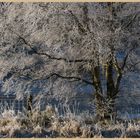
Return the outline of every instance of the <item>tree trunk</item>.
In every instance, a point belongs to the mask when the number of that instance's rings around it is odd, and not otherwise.
[[[102,89],[100,77],[100,66],[96,66],[93,70],[93,85],[94,83],[93,87],[94,86],[96,91],[95,94],[95,100],[96,112],[96,116],[99,121],[104,115],[102,111],[101,111],[103,108],[103,100]]]
[[[119,73],[116,74],[120,76],[118,76],[116,84],[114,82],[113,75],[114,77],[113,72],[114,68],[113,63],[113,59],[112,59],[107,63],[106,67],[105,72],[106,70],[106,84],[107,92],[107,96],[103,96],[103,90],[101,84],[101,77],[100,79],[101,74],[102,70],[101,72],[100,66],[96,66],[93,71],[93,83],[96,91],[95,94],[95,101],[96,111],[96,115],[99,121],[101,120],[114,118],[116,114],[115,113],[115,103],[116,97],[118,93],[119,84],[121,79],[121,75],[117,74]]]

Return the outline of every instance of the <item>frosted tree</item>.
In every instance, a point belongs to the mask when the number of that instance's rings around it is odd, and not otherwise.
[[[49,90],[55,92],[59,95],[64,92],[65,94],[75,92],[74,88],[78,85],[82,83],[93,86],[93,96],[95,100],[96,112],[97,116],[105,118],[113,114],[115,106],[116,99],[120,93],[121,81],[127,72],[139,70],[139,54],[138,56],[139,48],[139,4],[133,3],[56,3],[1,3],[0,31],[1,41],[0,49],[1,63],[0,67],[1,71],[1,77],[3,80],[5,88],[11,87],[17,83],[18,85],[15,92],[20,91],[24,89],[28,90],[28,85],[33,85],[35,81],[39,81],[42,88],[44,85],[44,81],[51,85]],[[53,88],[55,84],[57,89]]]

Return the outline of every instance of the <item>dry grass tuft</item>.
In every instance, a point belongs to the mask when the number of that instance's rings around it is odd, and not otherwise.
[[[110,137],[140,137],[140,122],[135,120],[130,122],[126,121],[116,121],[116,123],[107,122],[103,125],[102,123],[95,123],[95,119],[90,116],[82,117],[78,115],[72,114],[72,112],[63,116],[58,114],[51,106],[48,106],[44,111],[34,110],[25,114],[20,113],[16,114],[13,110],[6,110],[1,114],[0,125],[0,132],[1,136],[0,137],[65,137],[69,138],[73,137],[88,138],[95,137],[93,138]]]

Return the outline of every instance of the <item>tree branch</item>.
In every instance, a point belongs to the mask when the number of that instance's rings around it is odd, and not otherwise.
[[[31,78],[29,79],[33,81],[42,80],[46,80],[51,78],[55,76],[59,78],[64,79],[71,80],[72,82],[76,81],[80,81],[85,83],[88,84],[93,85],[93,83],[85,79],[79,78],[81,77],[71,76],[64,76],[56,73],[52,73],[47,76],[42,77],[44,78],[37,79],[33,79],[30,75],[30,73],[28,73],[25,75],[21,74],[27,69],[23,68],[25,69],[17,69],[19,70],[15,69],[17,70],[12,69],[14,70],[11,69],[3,78],[4,83],[6,80],[11,78],[13,75],[17,75],[21,77],[27,78]],[[36,71],[31,70],[32,73],[33,71],[33,73]]]
[[[75,81],[79,81],[83,82],[87,84],[93,85],[93,83],[84,79],[80,78],[81,77],[71,76],[65,76],[55,73],[51,73],[51,74],[43,78],[44,79],[49,79],[55,76],[59,78],[64,79]],[[34,79],[33,81],[40,80],[38,79]]]
[[[30,49],[34,52],[31,54],[35,54],[45,56],[49,58],[50,59],[54,60],[58,60],[62,61],[60,60],[67,62],[75,63],[78,62],[78,63],[83,62],[93,62],[93,59],[78,59],[74,60],[70,59],[71,60],[61,57],[55,57],[50,55],[50,54],[43,52],[39,52],[35,49],[34,49],[30,43],[23,37],[14,31],[10,29],[9,30],[11,31],[19,37],[24,43],[25,44],[29,47],[30,47]]]
[[[129,67],[128,66],[129,71],[134,71],[133,68],[135,68],[136,65],[140,64],[140,61],[139,61],[135,63]]]
[[[75,21],[78,26],[79,32],[83,34],[87,33],[86,32],[85,28],[84,27],[80,22],[78,18],[77,19],[76,14],[75,16],[71,10],[68,10],[71,15]]]
[[[126,23],[128,24],[122,25],[121,29],[127,29],[125,28],[129,27],[139,14],[140,12],[137,13],[133,15],[132,16],[131,20],[128,22]]]
[[[123,61],[123,63],[121,69],[124,70],[124,68],[126,65],[127,60],[129,55],[135,48],[136,47],[132,47],[127,53]]]
[[[89,11],[88,8],[87,3],[85,2],[82,7],[83,11],[83,22],[85,25],[86,29],[90,32],[91,32],[90,29],[89,24],[90,18],[88,16]]]

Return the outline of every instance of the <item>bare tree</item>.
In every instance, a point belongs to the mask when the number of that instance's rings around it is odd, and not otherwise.
[[[58,91],[65,92],[64,85],[66,84],[70,92],[79,82],[79,84],[83,83],[94,87],[93,96],[95,97],[96,115],[104,118],[113,114],[115,101],[120,92],[121,81],[127,72],[138,69],[139,63],[139,57],[137,52],[139,51],[139,31],[138,27],[139,13],[139,4],[131,3],[133,4],[127,3],[37,3],[31,4],[19,3],[1,3],[1,10],[2,14],[0,18],[1,20],[0,27],[1,45],[0,50],[1,60],[1,64],[0,68],[3,81],[6,88],[8,83],[14,80],[14,84],[20,80],[25,86],[28,83],[32,84],[36,81],[50,80],[58,84]],[[69,86],[66,80],[70,81]],[[40,85],[44,85],[42,81]],[[24,88],[21,86],[20,90]],[[60,90],[60,84],[62,85]]]

